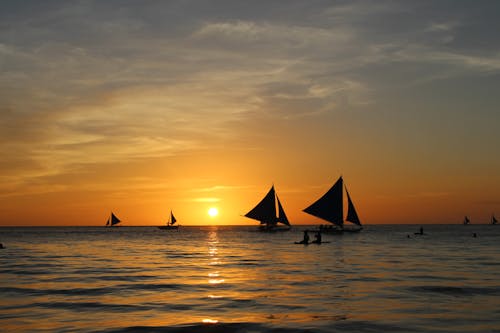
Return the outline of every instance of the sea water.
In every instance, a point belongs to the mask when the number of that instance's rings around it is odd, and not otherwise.
[[[420,226],[410,225],[369,225],[359,234],[323,235],[324,245],[297,245],[306,226],[297,227],[288,232],[264,233],[255,231],[255,227],[182,227],[178,230],[160,230],[154,227],[72,227],[0,228],[0,241],[7,248],[0,250],[0,332],[316,332],[500,332],[500,226],[484,225],[424,225],[424,235],[415,235]]]

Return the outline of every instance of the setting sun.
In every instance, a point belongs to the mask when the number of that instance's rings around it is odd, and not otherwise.
[[[215,207],[211,207],[210,209],[209,207],[208,214],[210,217],[214,217],[217,216],[219,212],[217,208]]]

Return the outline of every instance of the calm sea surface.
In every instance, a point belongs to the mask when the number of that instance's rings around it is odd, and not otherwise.
[[[420,226],[399,225],[381,226],[367,226],[360,234],[324,235],[323,240],[331,243],[305,246],[292,243],[301,239],[304,226],[288,232],[270,234],[255,232],[253,227],[182,227],[177,231],[166,231],[151,227],[94,228],[86,227],[0,228],[0,241],[6,248],[0,251],[0,332],[343,332],[500,332],[500,226],[482,225],[440,225],[424,226],[425,236],[412,235]]]

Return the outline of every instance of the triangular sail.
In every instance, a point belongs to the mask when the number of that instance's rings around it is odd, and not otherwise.
[[[261,224],[276,224],[276,213],[275,194],[275,190],[273,185],[270,190],[266,195],[252,210],[248,212],[245,216],[246,217],[257,220],[261,222]]]
[[[276,195],[276,197],[278,204],[278,222],[280,222],[286,225],[290,226],[290,224],[285,213],[280,201],[278,197]]]
[[[492,215],[491,222],[491,224],[497,224],[498,222],[494,215]]]
[[[356,211],[346,187],[346,191],[348,202],[348,210],[346,220],[361,226],[361,223],[358,216]]]
[[[177,221],[172,212],[171,211],[170,224],[171,225],[173,225]]]
[[[111,226],[112,226],[121,222],[114,214],[115,213],[111,213],[110,222]]]
[[[311,205],[305,209],[303,211],[309,214],[325,220],[331,223],[335,224],[339,226],[343,226],[343,181],[341,176],[334,185],[319,199]]]

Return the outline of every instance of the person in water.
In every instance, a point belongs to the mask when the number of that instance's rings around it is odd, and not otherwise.
[[[321,244],[322,240],[321,236],[321,232],[319,230],[318,232],[316,232],[315,236],[315,240],[312,242],[316,244]]]
[[[304,231],[303,240],[300,242],[298,243],[302,244],[307,244],[305,245],[309,244],[309,239],[308,230],[306,230]]]

